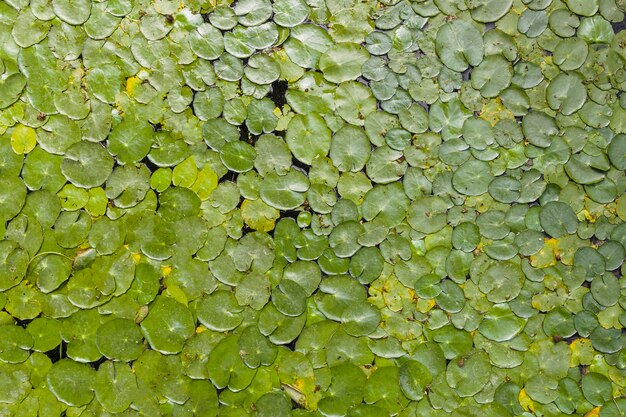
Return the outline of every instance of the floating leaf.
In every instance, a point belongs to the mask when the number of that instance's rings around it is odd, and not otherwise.
[[[58,400],[70,406],[82,406],[88,404],[94,397],[93,389],[95,382],[95,372],[89,365],[78,363],[68,359],[62,359],[53,365],[46,378],[47,384],[50,390]]]
[[[141,353],[144,349],[143,340],[143,336],[139,327],[134,321],[123,319],[113,319],[101,325],[96,332],[96,344],[101,353],[108,358],[123,361],[131,361],[138,358]]]
[[[440,59],[447,67],[454,71],[461,72],[468,68],[469,65],[476,66],[483,60],[483,42],[482,37],[478,31],[472,24],[460,19],[456,19],[444,25],[438,30],[436,38],[436,49]]]
[[[233,293],[224,291],[217,291],[212,294],[204,297],[198,301],[195,307],[199,321],[208,328],[215,331],[226,331],[231,330],[238,326],[243,320],[243,313],[244,309],[239,305]]]
[[[36,144],[36,132],[33,128],[26,126],[20,124],[16,127],[11,136],[11,145],[14,152],[18,154],[27,154],[33,150]]]
[[[146,317],[141,323],[141,328],[147,340],[152,348],[163,353],[168,354],[177,353],[181,351],[185,341],[194,334],[195,327],[192,315],[188,308],[184,305],[173,299],[165,296],[159,296],[149,307],[149,311]]]
[[[6,324],[1,326],[0,327],[1,342],[0,349],[0,360],[9,363],[18,363],[23,362],[29,358],[29,349],[32,348],[34,341],[32,335],[22,328],[22,327],[10,324]]]
[[[66,178],[75,185],[82,188],[92,188],[101,185],[107,180],[113,169],[114,160],[104,147],[98,144],[86,142],[80,142],[71,146],[67,151],[61,165],[61,170]]]
[[[357,79],[361,74],[361,68],[369,57],[369,53],[361,46],[353,43],[341,43],[330,47],[325,53],[321,55],[319,62],[319,68],[322,72],[327,80],[336,83],[340,83],[351,80]]]
[[[292,170],[282,177],[275,173],[271,173],[267,175],[261,184],[260,193],[261,198],[269,205],[280,210],[288,210],[293,209],[301,205],[305,200],[305,193],[309,187],[309,183],[305,175],[297,171]]]
[[[135,399],[138,393],[136,379],[134,374],[129,366],[121,362],[115,362],[107,361],[98,368],[94,383],[94,389],[97,400],[102,404],[103,408],[110,412],[122,412],[128,408]]]
[[[296,158],[307,165],[311,165],[314,159],[327,155],[331,144],[331,133],[322,117],[314,113],[305,116],[297,115],[290,120],[288,127],[286,137],[286,142],[290,150]]]

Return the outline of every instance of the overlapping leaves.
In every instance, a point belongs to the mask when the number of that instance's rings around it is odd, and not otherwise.
[[[624,415],[624,272],[626,245],[626,101],[624,3],[614,0],[321,1],[317,0],[162,1],[12,0],[0,4],[0,393],[5,415],[410,416]]]

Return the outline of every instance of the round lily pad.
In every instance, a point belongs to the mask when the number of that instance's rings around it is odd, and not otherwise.
[[[435,196],[424,196],[411,204],[407,213],[407,220],[411,226],[416,230],[423,233],[433,233],[442,229],[447,224],[447,214],[448,204],[441,197]]]
[[[245,142],[237,141],[227,143],[223,146],[220,152],[220,157],[225,166],[230,170],[237,172],[242,172],[249,171],[254,165],[256,154],[255,148]]]
[[[466,195],[474,196],[483,194],[487,192],[490,183],[493,177],[492,176],[489,164],[487,162],[475,160],[470,160],[461,165],[454,173],[452,180],[454,188],[460,193]]]
[[[607,152],[609,158],[612,164],[618,169],[622,170],[626,169],[626,134],[621,134],[614,137],[611,141],[608,147]]]
[[[524,281],[524,274],[519,266],[510,262],[501,262],[490,267],[480,276],[479,287],[489,300],[495,303],[501,303],[508,302],[518,296],[522,288]]]
[[[58,400],[70,406],[80,407],[87,404],[93,399],[94,395],[93,391],[96,373],[89,365],[80,363],[67,359],[62,359],[53,365],[46,378],[47,385],[50,390]]]
[[[450,386],[460,397],[468,397],[472,396],[481,390],[489,380],[491,371],[491,366],[488,356],[484,351],[476,350],[470,355],[464,358],[451,361],[447,368],[446,375],[446,380]]]
[[[455,248],[461,250],[465,252],[471,252],[476,248],[480,241],[480,235],[478,227],[474,223],[468,222],[464,222],[455,227],[452,234],[452,243]]]
[[[227,331],[236,328],[244,319],[243,313],[244,309],[238,303],[233,293],[225,291],[217,291],[210,295],[205,296],[198,301],[195,307],[199,321],[209,329],[217,331]]]
[[[476,66],[483,60],[484,51],[482,37],[478,31],[472,24],[460,19],[456,19],[444,25],[438,30],[436,38],[436,47],[437,53],[443,64],[454,71],[461,72],[468,68],[469,65]]]
[[[26,200],[26,187],[23,181],[18,177],[13,177],[7,176],[0,179],[0,214],[4,219],[9,220],[16,216],[21,210]]]
[[[494,341],[499,342],[510,340],[523,330],[526,323],[525,320],[515,315],[507,304],[496,304],[487,312],[478,329],[481,334],[487,338]]]
[[[144,349],[143,336],[139,326],[134,321],[123,319],[113,319],[103,324],[97,329],[95,342],[98,348],[103,355],[110,359],[118,360],[127,362],[137,359]]]
[[[113,128],[109,136],[109,150],[114,155],[121,164],[128,164],[137,162],[144,158],[150,150],[153,140],[153,129],[147,121],[131,118],[123,121]]]
[[[21,327],[11,324],[5,324],[0,327],[0,360],[9,363],[20,363],[26,361],[30,355],[29,351],[33,346],[34,340],[30,333]]]
[[[561,202],[554,201],[546,204],[542,209],[539,216],[542,227],[548,234],[555,238],[559,238],[565,235],[574,233],[576,230],[578,225],[578,221],[575,214],[570,206]]]
[[[158,296],[153,303],[150,304],[147,317],[141,323],[141,329],[148,342],[153,349],[166,354],[173,354],[181,351],[186,340],[194,334],[195,330],[195,324],[192,314],[187,307],[172,298],[164,296]]]
[[[19,246],[17,243],[9,240],[2,240],[0,243],[0,288],[4,291],[13,287],[19,284],[25,276],[29,263],[29,256],[27,251]]]
[[[343,311],[342,320],[345,325],[346,334],[347,333],[353,336],[365,336],[375,331],[379,324],[381,319],[379,310],[374,306],[366,302],[359,303],[355,303],[349,306]]]
[[[587,98],[586,91],[581,77],[576,75],[570,75],[562,73],[552,79],[546,91],[547,101],[550,107],[554,110],[561,112],[565,115],[569,115],[581,109]]]
[[[298,171],[292,170],[281,176],[276,173],[269,173],[261,183],[260,192],[260,197],[269,205],[280,210],[291,210],[301,205],[305,200],[305,193],[309,187],[309,183],[305,175]]]
[[[278,25],[286,27],[294,27],[302,23],[308,16],[310,12],[309,7],[304,0],[278,0],[273,3],[274,15],[274,20]]]
[[[135,375],[130,367],[126,364],[122,362],[117,362],[107,361],[98,368],[94,383],[94,389],[97,400],[107,411],[115,413],[125,411],[138,396],[137,383]]]
[[[274,288],[271,295],[272,302],[279,312],[288,316],[298,316],[304,312],[306,308],[306,292],[300,285],[293,281],[289,280],[283,280],[278,287]]]
[[[314,159],[327,155],[331,144],[331,133],[322,117],[314,113],[306,115],[297,115],[290,120],[288,127],[286,137],[286,142],[293,155],[299,160],[307,165],[311,165]]]
[[[600,406],[612,399],[613,395],[612,394],[611,384],[608,378],[602,374],[591,372],[583,377],[582,382],[582,392],[586,399],[595,406]]]
[[[29,273],[29,278],[35,281],[38,288],[44,293],[48,293],[56,289],[68,279],[72,270],[72,261],[69,259],[59,254],[52,253],[41,257],[38,259],[34,260]]]
[[[102,185],[112,173],[114,160],[105,148],[99,144],[88,142],[80,142],[71,146],[67,151],[61,165],[61,170],[64,176],[77,187],[86,188],[92,188]]]
[[[483,0],[472,3],[470,10],[472,18],[477,21],[482,22],[495,22],[504,16],[511,8],[513,1],[511,0],[502,1],[492,0]]]
[[[322,54],[319,60],[319,68],[322,72],[327,80],[338,84],[347,81],[357,79],[361,74],[361,68],[369,57],[369,53],[362,46],[352,43],[346,42],[331,46],[326,52]]]

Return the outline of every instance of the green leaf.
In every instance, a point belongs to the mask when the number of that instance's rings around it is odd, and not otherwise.
[[[152,128],[148,122],[135,119],[124,119],[121,123],[114,127],[109,136],[109,148],[111,153],[116,156],[117,160],[122,164],[129,164],[137,162],[144,158],[148,153],[152,145],[153,137],[153,132]]]
[[[563,73],[552,79],[546,91],[547,101],[550,107],[554,110],[561,112],[565,115],[569,115],[575,112],[581,108],[587,98],[586,92],[581,76],[564,74]]]
[[[486,193],[492,178],[491,170],[489,165],[487,162],[475,160],[469,160],[461,165],[454,173],[452,179],[452,183],[456,191],[462,194],[470,196],[477,196]]]
[[[513,69],[509,61],[501,55],[489,55],[473,70],[471,79],[473,88],[480,90],[482,96],[488,98],[495,97],[499,95],[504,89],[510,85],[513,74]]]
[[[22,328],[22,327],[11,324],[5,324],[0,327],[0,360],[7,363],[20,363],[26,361],[30,355],[29,350],[33,347],[34,341],[32,335]]]
[[[446,380],[459,396],[464,397],[469,397],[474,395],[480,391],[489,381],[491,370],[491,366],[488,356],[484,351],[476,350],[469,355],[463,358],[452,361],[448,365],[446,373]]]
[[[461,72],[467,69],[469,65],[476,66],[482,62],[484,53],[482,37],[477,29],[469,23],[459,18],[441,26],[436,35],[436,51],[443,64],[454,71]]]
[[[58,400],[70,406],[79,407],[87,404],[94,398],[93,388],[94,388],[96,372],[87,364],[78,363],[68,359],[62,359],[53,365],[46,378],[47,385],[50,390]]]
[[[568,8],[573,12],[580,15],[586,16],[590,16],[596,13],[598,9],[599,5],[597,0],[591,0],[587,1],[583,0],[568,0],[567,3]]]
[[[109,359],[125,361],[127,362],[137,359],[144,349],[143,336],[139,327],[134,321],[123,319],[113,319],[101,325],[96,332],[96,344],[101,353]]]
[[[480,275],[479,282],[479,287],[481,292],[486,295],[488,300],[495,303],[501,303],[508,302],[518,296],[522,288],[524,281],[524,274],[519,266],[511,262],[500,262],[489,267],[484,273]]]
[[[598,373],[592,372],[585,375],[582,379],[582,391],[587,401],[596,406],[601,406],[613,398],[611,384],[607,377]]]
[[[486,313],[484,318],[481,322],[478,329],[480,333],[489,339],[498,342],[503,342],[511,339],[521,332],[526,324],[525,320],[515,315],[511,310],[507,304],[496,304]]]
[[[297,27],[306,20],[310,12],[309,6],[302,0],[278,0],[273,3],[274,15],[273,19],[278,25],[286,27]]]
[[[261,184],[260,195],[264,202],[273,207],[280,210],[289,210],[299,207],[305,200],[305,193],[309,187],[309,182],[305,175],[298,171],[290,170],[283,177],[275,173],[271,173],[266,176]]]
[[[174,354],[181,351],[186,340],[194,334],[195,330],[195,324],[191,313],[186,306],[171,298],[164,296],[158,296],[154,302],[150,304],[148,314],[145,319],[141,322],[141,329],[147,340],[152,348],[165,354]]]
[[[130,366],[121,362],[117,362],[105,361],[98,369],[94,383],[94,390],[97,399],[104,409],[113,413],[120,413],[126,410],[138,395],[136,378]]]
[[[548,202],[542,209],[539,216],[541,224],[545,232],[555,238],[560,238],[568,234],[573,234],[576,230],[578,225],[578,221],[574,212],[571,207],[564,203],[560,202]]]
[[[13,73],[7,77],[0,80],[0,109],[6,108],[18,100],[26,84],[26,78],[23,74],[19,73]]]
[[[286,142],[293,155],[300,161],[310,166],[313,160],[327,155],[329,151],[331,143],[331,133],[322,117],[315,113],[311,113],[307,115],[297,115],[293,117],[289,123],[286,135]]]
[[[472,2],[470,8],[472,18],[479,22],[495,22],[504,16],[511,8],[513,1],[511,0],[502,1],[494,0],[481,0]]]
[[[0,288],[4,291],[13,287],[19,284],[25,276],[29,263],[29,257],[27,251],[22,248],[16,243],[9,240],[2,240],[0,243]]]
[[[217,291],[209,295],[203,297],[196,303],[195,308],[198,319],[202,324],[211,330],[223,332],[234,329],[243,321],[244,315],[244,309],[238,303],[233,293],[225,291]]]
[[[92,188],[102,185],[112,173],[114,160],[104,147],[98,144],[87,142],[80,142],[71,146],[67,151],[61,165],[61,170],[64,176],[77,187],[86,188]]]
[[[273,344],[264,336],[261,334],[256,326],[249,326],[244,329],[239,340],[238,344],[243,361],[249,368],[257,368],[262,365],[267,366],[271,365],[274,361],[278,353],[278,348]]]
[[[12,133],[11,138],[11,146],[13,150],[16,154],[27,154],[33,150],[36,145],[36,132],[33,128],[19,124]]]
[[[322,54],[319,60],[319,68],[322,72],[327,80],[338,84],[347,81],[357,79],[361,74],[361,68],[369,57],[369,53],[361,46],[357,44],[347,42],[331,46],[326,52]]]
[[[424,397],[427,386],[432,382],[432,375],[428,368],[418,361],[410,359],[400,359],[399,381],[402,392],[410,399],[414,401],[419,401]]]
[[[16,216],[20,212],[26,201],[26,187],[23,182],[19,177],[9,176],[3,176],[0,180],[0,214],[5,220],[9,220]]]

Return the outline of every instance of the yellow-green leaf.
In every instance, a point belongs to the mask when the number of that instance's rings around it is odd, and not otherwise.
[[[36,137],[37,139],[36,131],[31,127],[20,124],[16,126],[16,127],[11,137],[11,144],[13,151],[17,154],[26,154],[33,150],[36,145]]]

